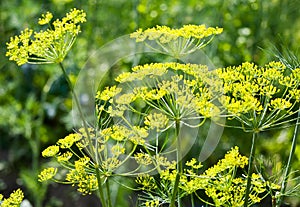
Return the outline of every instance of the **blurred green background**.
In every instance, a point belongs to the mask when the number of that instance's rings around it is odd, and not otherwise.
[[[62,18],[72,7],[83,9],[87,14],[87,22],[82,27],[82,32],[66,60],[65,64],[70,74],[74,74],[74,79],[89,56],[111,40],[134,31],[138,28],[146,28],[158,25],[165,25],[176,28],[186,24],[205,24],[209,26],[223,27],[224,31],[220,36],[216,37],[212,43],[203,50],[216,67],[240,64],[244,61],[251,61],[262,65],[271,60],[276,60],[276,53],[280,52],[284,53],[284,47],[297,54],[300,38],[300,3],[296,0],[233,0],[229,1],[217,0],[117,0],[102,1],[98,0],[1,0],[0,11],[0,140],[0,192],[7,196],[14,189],[19,187],[23,189],[26,197],[34,207],[47,206],[51,207],[70,206],[97,206],[97,198],[90,196],[81,196],[71,189],[60,185],[47,185],[38,183],[36,177],[44,161],[40,155],[41,150],[72,131],[70,113],[72,100],[66,83],[61,75],[60,71],[55,65],[26,65],[19,67],[5,57],[6,43],[10,37],[18,34],[22,30],[28,27],[37,30],[41,29],[36,22],[42,13],[49,11],[53,13],[55,18]],[[276,159],[275,164],[277,168],[283,169],[289,152],[292,133],[292,128],[281,131],[274,131],[266,133],[259,139],[258,155],[262,155],[266,159]],[[214,153],[205,164],[210,165],[223,156],[224,152],[236,145],[240,146],[242,153],[248,155],[250,150],[250,136],[240,131],[230,129],[226,129]],[[300,169],[300,140],[293,163],[293,170]],[[113,71],[128,70],[132,63],[123,61],[114,66]],[[117,206],[128,206],[135,201],[125,199]],[[300,203],[299,198],[293,198],[289,201],[295,206]],[[110,72],[105,81],[109,82],[114,74]],[[128,196],[120,191],[120,196]]]

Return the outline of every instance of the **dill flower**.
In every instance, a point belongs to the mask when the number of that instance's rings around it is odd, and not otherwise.
[[[57,157],[57,161],[60,162],[66,162],[70,160],[73,155],[71,152],[68,151],[66,152],[61,155]]]
[[[27,63],[32,64],[42,64],[61,63],[64,59],[74,43],[76,38],[80,31],[80,24],[86,22],[86,15],[84,11],[74,8],[64,17],[60,20],[58,19],[53,22],[51,27],[44,31],[35,32],[28,28],[21,32],[21,34],[17,36],[11,37],[9,42],[7,44],[7,49],[6,56],[9,56],[9,60],[15,61],[18,65],[22,65]],[[39,19],[39,24],[49,24],[53,16],[50,12],[46,12],[48,13],[42,15],[42,18]]]
[[[47,24],[51,21],[53,17],[52,13],[48,12],[46,14],[42,14],[42,18],[39,18],[38,24],[43,25]]]
[[[110,134],[110,138],[112,138],[114,140],[119,141],[123,141],[123,140],[128,138],[130,133],[131,133],[129,129],[124,126],[114,125],[112,128],[112,133]]]
[[[47,147],[44,151],[43,149],[42,156],[45,157],[52,157],[56,155],[57,153],[58,155],[59,150],[59,146],[54,145],[52,146]]]
[[[107,116],[115,120],[113,123],[108,121],[106,125],[101,125],[100,135],[103,139],[104,149],[99,152],[94,150],[101,159],[101,174],[108,177],[115,171],[125,171],[120,166],[124,165],[128,156],[133,157],[136,163],[136,167],[132,170],[123,175],[129,175],[144,172],[154,172],[168,169],[175,168],[177,163],[173,160],[169,161],[166,157],[180,150],[186,150],[188,146],[183,149],[175,148],[174,141],[179,138],[172,132],[175,132],[175,127],[186,126],[184,127],[195,128],[204,123],[205,118],[216,116],[221,112],[213,102],[218,98],[207,88],[213,81],[213,76],[209,75],[208,67],[204,65],[190,64],[184,64],[172,62],[166,63],[152,63],[133,67],[131,72],[122,73],[115,80],[120,83],[118,86],[114,85],[97,92],[96,99],[99,122],[103,122],[103,117]],[[125,149],[126,154],[114,148],[119,144],[125,146],[128,141],[130,141],[129,149],[133,149],[132,151]],[[176,180],[178,172],[174,171],[172,182]],[[138,146],[141,152],[137,153],[133,150]],[[201,164],[194,164],[193,168],[200,168]],[[165,133],[169,128],[172,135]],[[178,152],[177,161],[182,158]],[[110,149],[105,149],[109,145]],[[125,90],[121,87],[126,86]]]
[[[128,94],[123,94],[116,98],[116,103],[119,104],[128,104],[132,103],[136,98],[136,95],[132,93],[126,93]]]
[[[3,195],[0,194],[0,206],[3,207],[18,207],[20,206],[22,201],[24,197],[24,192],[23,194],[22,190],[18,189],[16,190],[11,193],[9,198],[3,199]]]
[[[165,115],[161,113],[152,113],[154,114],[149,114],[149,115],[145,117],[144,124],[148,126],[152,129],[156,129],[157,132],[166,129],[167,125],[169,121],[168,117]]]
[[[51,179],[55,176],[57,172],[57,168],[49,167],[51,168],[46,168],[42,170],[42,172],[38,175],[38,179],[40,182],[44,182]]]
[[[160,206],[160,202],[159,198],[156,198],[150,201],[146,201],[144,204],[145,207],[159,207]]]
[[[135,161],[139,164],[141,165],[145,165],[146,166],[152,164],[152,159],[150,155],[145,153],[136,153],[134,156]]]
[[[183,123],[185,119],[189,120],[189,116],[199,114],[199,118],[216,116],[220,114],[220,110],[216,105],[212,103],[217,97],[209,90],[205,87],[210,85],[214,80],[209,75],[207,66],[194,64],[183,64],[171,62],[167,63],[154,63],[136,66],[137,67],[132,68],[132,72],[127,72],[118,76],[115,80],[121,83],[130,85],[132,89],[132,93],[128,93],[120,96],[122,99],[111,99],[110,102],[115,106],[122,103],[129,104],[135,99],[142,99],[148,105],[154,108],[159,112],[167,117],[171,122],[175,119],[180,119]],[[121,107],[124,110],[119,114],[122,116],[125,110],[134,110],[129,106],[127,107]],[[151,128],[150,123],[149,116],[146,120],[145,124]],[[127,102],[123,101],[123,96],[128,97]],[[113,110],[120,108],[120,107],[114,107]]]
[[[285,99],[279,98],[277,98],[270,101],[270,107],[274,109],[283,110],[290,108],[292,105],[292,103]]]
[[[257,132],[283,126],[294,120],[293,115],[297,113],[299,109],[296,105],[299,99],[298,88],[300,81],[297,74],[284,66],[281,62],[270,62],[263,67],[259,67],[252,63],[246,62],[241,65],[219,69],[213,72],[223,81],[222,93],[219,97],[219,100],[230,116],[236,118],[243,125],[240,127],[246,131],[255,131]]]
[[[91,173],[89,164],[90,160],[88,157],[83,157],[76,161],[75,162],[75,168],[70,170],[67,174],[66,177],[66,181],[73,186],[77,186],[77,190],[84,195],[90,194],[98,188],[98,184],[97,179],[94,172],[93,174],[92,171]]]
[[[244,166],[248,164],[248,158],[239,154],[238,147],[234,147],[228,152],[227,153],[223,159],[219,160],[217,164],[210,168],[205,171],[205,175],[209,176],[210,177],[215,177],[217,174],[229,169],[236,168],[241,167],[239,168],[244,168]]]
[[[132,131],[129,137],[129,140],[136,145],[144,145],[145,143],[145,139],[148,137],[149,133],[147,130],[148,129],[143,127],[137,126],[133,126],[131,130],[132,130]]]
[[[223,159],[219,160],[217,164],[208,169],[204,172],[200,174],[199,169],[203,166],[197,160],[193,158],[189,161],[185,162],[185,168],[179,179],[179,188],[181,193],[177,196],[183,197],[194,193],[201,201],[206,203],[211,206],[222,206],[226,207],[237,206],[242,206],[245,202],[245,194],[247,182],[247,177],[243,175],[239,176],[237,172],[238,169],[243,169],[248,163],[248,158],[240,154],[238,147],[234,147],[227,152]],[[168,165],[170,166],[160,171],[159,179],[157,179],[153,176],[147,175],[141,175],[135,180],[138,185],[140,185],[146,196],[141,198],[142,202],[151,202],[153,198],[158,198],[166,203],[170,203],[170,196],[172,196],[172,191],[174,187],[178,170],[175,165]],[[258,203],[270,192],[269,189],[270,184],[269,181],[265,181],[260,174],[253,173],[251,177],[252,181],[248,203],[251,205]],[[197,194],[202,191],[210,198],[210,201],[202,200],[200,195]]]
[[[186,164],[185,162],[186,166],[189,166],[194,169],[198,169],[202,167],[203,165],[200,163],[197,164],[197,160],[194,158],[190,159],[192,160],[186,162]]]
[[[75,143],[81,140],[82,139],[82,135],[78,133],[68,134],[65,138],[60,139],[57,141],[57,145],[59,145],[59,147],[64,149],[65,148],[69,148]]]
[[[122,89],[121,88],[117,88],[117,86],[113,86],[111,87],[106,87],[102,92],[98,91],[95,98],[99,99],[100,100],[107,101],[118,94],[119,93],[120,93]]]
[[[142,190],[153,190],[157,188],[157,186],[155,184],[155,179],[149,175],[147,174],[141,174],[143,175],[139,175],[135,180],[136,183],[142,186]]]
[[[178,29],[172,29],[166,26],[158,26],[144,30],[140,29],[130,35],[131,38],[135,38],[137,42],[142,42],[147,40],[150,41],[155,41],[156,47],[147,42],[147,46],[151,47],[152,49],[167,53],[172,55],[177,58],[186,55],[206,46],[213,38],[216,35],[222,33],[223,29],[221,28],[207,27],[203,24],[201,25],[185,25]],[[156,46],[160,47],[159,50]]]
[[[111,147],[111,151],[114,157],[115,156],[117,157],[125,153],[125,148],[122,146],[118,144],[115,145]]]
[[[219,160],[217,164],[208,169],[202,174],[198,175],[194,173],[198,168],[193,167],[197,161],[192,159],[191,161],[186,163],[187,166],[191,166],[191,170],[187,170],[188,176],[183,183],[182,188],[189,194],[201,189],[204,189],[207,196],[209,196],[213,201],[214,205],[219,206],[241,206],[244,204],[246,187],[247,179],[246,177],[238,177],[236,174],[238,168],[244,168],[248,163],[248,158],[239,154],[238,147],[234,147],[229,151],[227,152],[223,159]],[[261,201],[261,196],[268,193],[267,188],[267,182],[263,179],[261,175],[252,173],[252,182],[250,191],[249,204],[252,205]]]
[[[105,174],[109,174],[119,167],[121,163],[121,161],[115,157],[110,157],[108,158],[101,163],[101,166],[104,170]]]

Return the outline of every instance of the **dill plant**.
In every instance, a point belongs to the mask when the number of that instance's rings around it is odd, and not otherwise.
[[[227,115],[239,121],[241,125],[229,125],[227,126],[243,129],[244,131],[252,133],[252,142],[249,160],[247,190],[246,192],[245,207],[248,206],[248,199],[250,195],[251,178],[255,153],[256,144],[256,140],[260,132],[273,129],[287,127],[295,124],[299,110],[299,72],[299,68],[292,70],[281,62],[271,62],[262,67],[246,62],[239,66],[234,66],[216,70],[214,71],[223,82],[222,93],[219,100],[228,113]],[[284,194],[284,190],[282,190],[280,194]]]
[[[299,182],[294,186],[291,189],[287,190],[287,187],[289,179],[292,176],[293,172],[291,172],[292,165],[292,161],[295,153],[297,143],[297,139],[299,132],[300,111],[298,111],[298,113],[296,121],[296,125],[294,129],[291,146],[288,159],[286,168],[284,173],[282,182],[281,183],[281,189],[275,200],[277,206],[279,206],[283,203],[284,199],[284,197],[293,195],[294,194],[299,197],[299,189],[300,185]],[[282,53],[277,49],[274,53],[276,58],[281,62],[286,65],[286,67],[290,69],[290,70],[294,70],[298,68],[300,64],[299,65],[299,60],[298,58],[299,54],[289,50],[287,48],[283,48],[283,52]],[[299,180],[299,176],[293,179]]]
[[[298,68],[290,72],[282,63],[272,62],[263,67],[258,67],[251,63],[245,63],[240,66],[209,71],[206,65],[179,63],[180,58],[202,48],[212,41],[213,37],[222,32],[222,28],[214,28],[203,25],[186,25],[179,29],[173,29],[163,26],[137,31],[130,35],[138,42],[143,42],[149,47],[156,51],[167,54],[175,58],[178,62],[154,63],[133,67],[131,72],[125,72],[116,77],[117,85],[107,87],[95,95],[98,124],[92,127],[86,122],[70,79],[62,63],[74,43],[80,31],[80,24],[85,22],[86,15],[82,10],[73,9],[61,20],[55,20],[51,25],[52,13],[45,13],[39,21],[40,25],[49,24],[49,30],[36,32],[26,28],[19,36],[12,37],[7,45],[7,56],[18,64],[58,64],[69,85],[79,111],[83,127],[66,136],[44,150],[41,156],[53,158],[60,165],[46,168],[39,174],[39,181],[44,182],[49,180],[74,186],[84,195],[98,191],[102,207],[112,207],[111,182],[123,185],[118,178],[133,178],[138,185],[138,189],[129,189],[143,191],[139,198],[139,206],[151,207],[160,206],[183,206],[182,198],[190,196],[192,206],[195,206],[195,199],[213,206],[249,206],[259,202],[273,190],[278,190],[278,186],[263,179],[262,175],[252,172],[256,137],[259,132],[288,124],[295,119],[293,115],[299,112],[297,107],[300,97]],[[202,165],[195,158],[185,161],[184,157],[192,143],[186,142],[189,137],[183,133],[189,129],[198,128],[208,119],[222,116],[234,118],[241,122],[241,126],[234,126],[253,133],[253,139],[250,158],[240,155],[237,147],[233,147],[217,164],[206,170],[202,170]],[[237,172],[248,165],[248,173],[241,177]],[[202,198],[199,192],[204,192],[209,199]]]
[[[135,38],[137,42],[142,42],[146,44],[150,48],[160,53],[165,53],[175,58],[179,59],[182,57],[192,53],[204,47],[210,43],[213,39],[215,35],[222,33],[223,29],[221,28],[207,27],[203,24],[201,25],[185,25],[178,29],[173,29],[169,27],[165,26],[158,26],[144,30],[143,29],[139,29],[135,32],[131,34],[131,38]]]
[[[20,206],[22,201],[24,197],[24,192],[23,194],[22,190],[18,189],[14,191],[13,191],[8,198],[4,198],[2,194],[0,194],[0,206],[3,207],[18,207]]]

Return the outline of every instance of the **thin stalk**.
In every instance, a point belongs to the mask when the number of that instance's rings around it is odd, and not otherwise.
[[[175,207],[175,202],[177,196],[178,207],[179,206],[181,206],[180,201],[180,195],[178,186],[179,186],[180,175],[182,174],[182,165],[181,145],[181,141],[179,137],[180,125],[180,120],[176,120],[175,129],[175,134],[177,141],[177,150],[176,154],[177,164],[177,174],[175,180],[174,187],[171,200],[170,207]]]
[[[297,143],[298,131],[298,129],[300,121],[300,111],[299,109],[298,114],[295,127],[294,130],[291,147],[288,159],[287,165],[283,179],[281,186],[280,197],[278,202],[278,206],[280,206],[282,204],[288,181],[289,176],[291,169],[292,161],[295,151]]]
[[[72,94],[75,101],[76,106],[79,112],[79,114],[83,124],[84,130],[86,134],[88,142],[88,149],[89,153],[93,160],[95,160],[95,158],[92,152],[93,152],[93,146],[92,142],[88,129],[87,123],[85,122],[85,118],[81,108],[81,106],[70,79],[62,63],[59,63],[59,65],[67,82]],[[102,185],[99,168],[98,169],[98,164],[97,162],[96,171],[96,175],[98,184],[98,188],[100,199],[101,204],[102,202],[102,207],[107,207],[102,189],[101,187]]]
[[[247,184],[246,188],[245,197],[244,207],[248,207],[248,203],[250,191],[251,183],[253,168],[253,164],[255,153],[256,141],[256,137],[257,139],[258,134],[257,132],[253,132],[251,148],[249,159],[248,169]]]
[[[102,207],[107,207],[105,200],[104,194],[102,190],[102,185],[100,173],[99,168],[99,166],[97,166],[95,167],[96,171],[96,175],[98,184],[98,189],[101,205],[102,203]]]
[[[107,199],[108,207],[112,207],[111,199],[110,192],[109,180],[107,178],[106,183],[106,187]]]
[[[175,202],[177,195],[176,197],[178,189],[178,188],[180,177],[180,175],[178,171],[175,179],[174,187],[171,200],[170,205],[170,207],[175,207]]]
[[[85,121],[84,115],[81,108],[80,103],[72,85],[71,80],[69,78],[68,74],[67,74],[65,69],[62,63],[59,63],[59,65],[62,70],[64,76],[67,82],[72,94],[75,101],[76,106],[79,112],[80,117],[82,120],[83,125],[86,135],[87,135],[88,143],[90,154],[93,158],[92,153],[92,147],[93,147],[92,143],[88,129],[87,123]]]
[[[191,194],[191,203],[192,207],[195,207],[194,198],[193,194]]]

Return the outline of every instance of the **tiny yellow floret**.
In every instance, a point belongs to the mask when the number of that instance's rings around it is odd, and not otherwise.
[[[51,21],[53,17],[52,13],[48,12],[46,14],[42,14],[42,18],[39,18],[38,24],[43,25],[47,24]]]
[[[52,157],[58,154],[59,150],[59,146],[55,145],[51,146],[50,146],[46,148],[46,149],[42,151],[42,156],[45,157]]]
[[[57,172],[57,168],[51,167],[49,168],[47,168],[42,171],[38,176],[38,178],[39,182],[43,182],[51,179],[55,176]]]
[[[3,207],[19,207],[21,204],[24,197],[24,194],[21,189],[16,189],[18,190],[14,191],[11,193],[9,198],[5,199],[3,199],[3,195],[0,194],[0,206]]]

